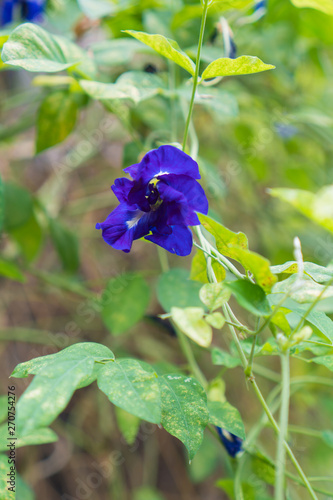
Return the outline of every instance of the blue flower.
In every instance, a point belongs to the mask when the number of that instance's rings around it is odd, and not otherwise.
[[[243,451],[242,445],[243,441],[242,439],[235,435],[220,427],[216,427],[217,431],[222,442],[226,450],[230,456],[234,458],[235,457],[240,453]]]
[[[15,21],[17,17],[20,21],[23,20],[31,21],[38,20],[41,16],[44,9],[45,0],[2,0],[0,24],[5,25],[11,23]],[[16,14],[18,12],[18,16]]]
[[[134,179],[122,178],[116,179],[112,189],[120,203],[109,215],[103,223],[96,224],[96,229],[102,229],[102,235],[105,241],[114,248],[126,252],[130,251],[133,240],[144,238],[164,248],[170,252],[182,256],[190,254],[192,247],[192,234],[188,227],[200,224],[196,211],[207,215],[208,209],[208,202],[203,189],[196,179],[200,179],[198,164],[189,156],[175,147],[167,145],[147,153],[140,162],[123,170]]]

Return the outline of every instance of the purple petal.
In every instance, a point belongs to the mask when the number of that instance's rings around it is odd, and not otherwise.
[[[130,191],[133,187],[134,186],[134,182],[126,178],[117,178],[111,188],[114,193],[119,201],[120,202],[127,202],[128,200],[128,196]]]
[[[208,201],[205,193],[201,185],[197,181],[190,177],[186,175],[176,175],[172,174],[172,175],[163,176],[160,178],[162,182],[158,183],[158,187],[162,200],[163,198],[162,193],[166,191],[162,184],[167,184],[171,188],[176,191],[182,194],[185,199],[186,203],[191,210],[202,213],[206,215],[208,212]],[[172,200],[170,197],[170,201],[176,201]],[[170,190],[166,192],[170,193]]]
[[[199,179],[200,175],[198,165],[191,157],[174,146],[165,145],[149,152],[145,155],[140,163],[124,169],[125,172],[130,174],[135,181],[141,178],[144,184],[146,184],[155,177],[160,175],[171,174],[186,175],[195,179]]]
[[[122,202],[107,218],[103,223],[96,224],[96,229],[102,229],[102,235],[104,240],[115,249],[123,250],[125,252],[129,252],[131,248],[133,240],[138,239],[148,234],[150,230],[150,225],[154,223],[154,213],[148,213],[143,212],[136,207]]]
[[[185,226],[172,226],[172,233],[168,235],[156,232],[144,238],[164,248],[170,252],[176,254],[180,256],[185,256],[190,254],[192,249],[192,234],[190,230]]]

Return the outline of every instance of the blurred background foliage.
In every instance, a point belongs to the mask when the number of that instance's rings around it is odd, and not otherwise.
[[[116,204],[109,187],[124,167],[137,161],[142,153],[162,143],[181,142],[190,93],[187,74],[125,34],[124,29],[142,30],[176,39],[182,49],[194,58],[200,23],[198,12],[199,3],[183,1],[123,0],[116,4],[105,0],[50,0],[41,25],[50,32],[66,36],[89,52],[98,66],[98,82],[114,82],[125,72],[136,70],[159,79],[168,91],[141,101],[94,101],[67,75],[36,75],[2,65],[0,80],[1,103],[0,140],[1,193],[0,222],[2,229],[0,266],[1,284],[1,328],[2,392],[6,391],[7,377],[18,362],[58,350],[72,343],[87,340],[105,343],[118,355],[136,356],[148,361],[184,365],[170,326],[156,317],[163,312],[156,296],[156,282],[161,271],[156,248],[147,242],[137,241],[130,255],[122,254],[107,247],[94,227]],[[199,144],[199,162],[212,214],[229,228],[247,233],[251,247],[278,265],[292,258],[292,240],[296,233],[302,241],[304,258],[325,266],[332,260],[333,238],[289,206],[270,196],[267,188],[288,187],[315,191],[332,182],[332,62],[333,16],[310,8],[298,9],[288,0],[271,0],[258,20],[250,1],[244,9],[223,12],[233,33],[238,55],[254,55],[277,68],[272,71],[243,77],[225,78],[215,86],[201,86],[194,113],[195,130],[190,131],[191,148]],[[69,406],[53,426],[60,436],[59,442],[21,449],[17,468],[34,491],[22,484],[19,500],[78,498],[152,500],[225,498],[215,482],[223,477],[222,490],[231,498],[229,479],[233,466],[223,450],[208,434],[196,458],[188,466],[182,445],[164,431],[142,423],[135,418],[114,409],[93,385],[77,392]],[[210,358],[201,348],[195,348],[202,367],[210,378],[220,375],[215,384],[222,384],[228,400],[238,408],[249,430],[259,418],[260,410],[249,394],[239,367],[222,372],[211,365]],[[327,429],[331,426],[332,402],[330,387],[320,386],[317,392],[294,390],[291,422],[309,428]],[[306,470],[311,463],[313,477],[333,469],[332,439],[314,430],[312,435],[292,434],[292,443]],[[212,9],[208,20],[203,52],[203,66],[224,53],[219,11]],[[96,300],[122,273],[138,273],[124,296],[119,298],[118,316]],[[271,470],[253,461],[247,473],[249,498],[268,499]],[[294,359],[293,375],[308,375],[311,366]],[[171,256],[170,266],[190,269],[191,260]],[[274,450],[273,432],[268,427],[261,436],[269,449]],[[4,43],[13,26],[4,26],[0,32],[0,44]],[[115,453],[111,467],[100,475],[112,449]],[[327,375],[324,367],[311,367],[311,372]],[[263,392],[267,392],[271,382],[262,380]],[[24,381],[18,380],[18,393],[25,389]],[[244,311],[239,310],[240,318],[251,322]],[[217,338],[214,345],[224,346],[226,340]],[[302,498],[302,489],[295,489],[295,498]],[[276,363],[269,358],[270,369]]]

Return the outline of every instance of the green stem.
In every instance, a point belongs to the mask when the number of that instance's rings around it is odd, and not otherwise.
[[[289,416],[290,392],[290,376],[289,349],[287,351],[281,354],[282,390],[281,397],[280,422],[280,431],[278,435],[278,439],[276,461],[275,490],[275,500],[284,500],[285,472],[286,453],[285,442],[287,435]]]
[[[197,363],[192,350],[189,342],[184,333],[174,325],[177,333],[177,337],[182,351],[189,364],[191,371],[204,388],[207,386],[207,381],[200,368]]]
[[[208,6],[208,0],[204,0],[203,4],[203,8],[199,38],[197,53],[195,71],[193,78],[193,85],[191,99],[187,118],[185,126],[184,136],[183,143],[183,151],[185,151],[186,147],[189,128],[191,121],[194,104],[195,95],[198,83],[200,64],[201,51],[202,47],[204,33],[207,16]]]
[[[283,440],[283,444],[291,460],[309,493],[313,500],[318,500],[316,495],[312,487],[298,462],[287,442]],[[278,436],[280,432],[279,427],[274,418],[259,388],[253,376],[248,378],[252,385],[257,397],[265,412],[275,431]],[[232,325],[228,325],[243,365],[244,371],[246,371],[247,367],[247,360],[244,353],[236,332]],[[226,319],[230,321],[228,309],[225,304],[223,308]]]
[[[322,434],[322,432],[318,430],[311,429],[304,427],[292,425],[289,425],[288,427],[288,431],[292,433],[297,433],[313,437],[320,438],[321,438]]]
[[[157,250],[161,268],[164,273],[170,269],[169,265],[168,258],[166,250],[159,246],[157,246]]]
[[[257,339],[257,335],[254,335],[250,354],[247,367],[246,370],[246,374],[247,376],[251,376],[253,371],[253,363],[255,350]]]

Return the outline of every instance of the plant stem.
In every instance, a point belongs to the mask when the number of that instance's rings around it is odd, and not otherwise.
[[[278,435],[278,439],[276,461],[275,492],[275,500],[284,500],[285,470],[286,453],[285,442],[287,435],[289,415],[290,391],[290,376],[289,349],[280,355],[281,361],[282,385],[280,417],[280,431]]]
[[[205,389],[207,385],[207,381],[201,370],[198,365],[195,358],[189,342],[184,333],[180,329],[173,325],[176,329],[177,335],[181,349],[184,355],[187,360],[193,374]]]
[[[161,268],[164,273],[170,269],[168,259],[167,253],[165,249],[159,246],[157,246],[157,250]]]
[[[185,151],[187,142],[187,138],[193,110],[196,91],[198,83],[200,64],[201,51],[202,47],[204,33],[207,15],[208,7],[208,0],[204,0],[203,4],[203,8],[199,38],[197,53],[195,71],[193,78],[193,85],[191,99],[187,118],[186,122],[185,127],[183,142],[183,151]]]
[[[320,438],[322,437],[322,432],[318,430],[311,429],[304,427],[293,425],[289,425],[288,427],[288,431],[292,433],[297,433],[313,437]]]
[[[248,379],[251,383],[258,399],[264,410],[275,431],[278,436],[280,432],[279,427],[274,418],[253,376],[250,376]],[[288,454],[310,495],[313,500],[318,500],[316,495],[312,487],[298,462],[291,449],[285,440],[283,440],[283,444]],[[248,364],[243,350],[234,327],[232,325],[228,325],[243,365],[244,371],[246,371]],[[230,321],[230,318],[228,310],[228,304],[222,307],[227,320]]]

